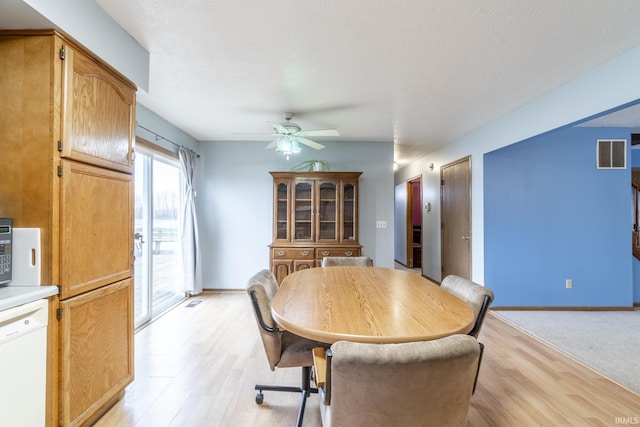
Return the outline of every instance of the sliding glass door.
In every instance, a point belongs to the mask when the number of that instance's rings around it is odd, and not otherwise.
[[[183,298],[182,285],[182,269],[179,240],[180,173],[178,160],[166,155],[138,145],[136,149],[135,168],[135,316],[136,327],[144,324]]]

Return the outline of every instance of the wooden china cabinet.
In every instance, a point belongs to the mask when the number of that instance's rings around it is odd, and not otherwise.
[[[135,86],[108,65],[65,35],[56,31],[8,31],[0,31],[0,124],[4,179],[0,181],[0,217],[13,217],[15,227],[41,229],[41,284],[59,286],[59,295],[51,299],[49,315],[47,398],[47,426],[72,426],[89,425],[120,397],[133,378],[133,184],[132,145],[135,128]]]
[[[295,271],[320,266],[323,256],[360,256],[362,248],[358,241],[358,183],[361,172],[271,172],[273,179],[274,196],[273,227],[273,241],[270,247],[270,267],[279,282],[288,274]]]

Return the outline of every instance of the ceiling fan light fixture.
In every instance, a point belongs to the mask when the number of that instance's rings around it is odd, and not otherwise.
[[[293,113],[284,113],[285,121],[282,123],[268,122],[273,126],[275,139],[264,148],[271,149],[275,148],[279,152],[283,153],[288,159],[290,155],[300,153],[302,144],[317,150],[325,148],[325,146],[307,137],[321,136],[319,137],[332,136],[340,136],[339,132],[335,129],[319,129],[303,131],[298,124],[291,122],[291,118],[293,117]]]
[[[296,154],[301,152],[301,150],[300,146],[298,142],[295,138],[291,138],[292,141],[291,148],[293,154]]]
[[[277,151],[286,152],[290,152],[291,150],[291,145],[289,139],[284,137],[278,137],[276,144],[276,149]]]
[[[276,144],[276,150],[283,153],[288,159],[291,154],[298,154],[301,150],[298,142],[295,138],[288,136],[281,136],[277,139]]]

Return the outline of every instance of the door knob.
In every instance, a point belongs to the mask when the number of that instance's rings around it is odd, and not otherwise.
[[[143,235],[140,233],[135,233],[134,238],[136,240],[140,240],[140,243],[145,243],[143,239]]]
[[[462,240],[470,240],[470,236],[462,236]]]

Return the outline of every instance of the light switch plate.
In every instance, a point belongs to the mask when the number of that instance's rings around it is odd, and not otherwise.
[[[387,228],[387,222],[383,220],[380,220],[376,222],[376,228]]]

